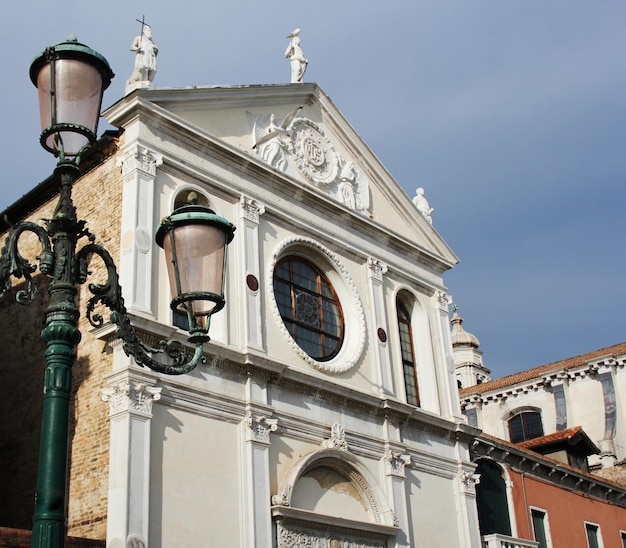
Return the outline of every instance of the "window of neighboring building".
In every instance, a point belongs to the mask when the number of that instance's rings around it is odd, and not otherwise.
[[[510,438],[511,443],[518,443],[539,437],[544,435],[540,411],[521,411],[509,419],[508,423]]]
[[[599,525],[591,523],[586,522],[585,527],[588,545],[589,548],[603,548]]]
[[[531,511],[531,515],[533,528],[535,539],[539,544],[539,548],[549,548],[552,546],[550,540],[547,519],[547,515],[545,511],[534,508]]]
[[[277,263],[274,272],[274,293],[280,314],[290,334],[297,343],[312,359],[326,362],[336,356],[342,345],[344,333],[344,320],[341,306],[335,291],[324,273],[314,264],[299,256],[288,256]]]
[[[402,358],[404,380],[407,402],[412,405],[419,406],[420,404],[418,382],[411,324],[411,319],[408,310],[404,304],[398,300],[397,303],[397,312],[399,328],[399,334]]]
[[[622,548],[626,548],[626,532],[623,532],[622,530],[621,535]]]

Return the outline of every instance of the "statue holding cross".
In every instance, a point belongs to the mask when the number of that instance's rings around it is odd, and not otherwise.
[[[143,17],[141,21],[137,19],[142,25],[141,34],[135,38],[129,49],[136,52],[134,70],[126,84],[126,95],[137,88],[154,88],[153,80],[156,73],[157,65],[156,59],[158,52],[158,48],[152,39],[152,31],[150,26],[146,24]]]

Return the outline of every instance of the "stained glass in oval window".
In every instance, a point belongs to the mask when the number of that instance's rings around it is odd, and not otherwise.
[[[319,361],[331,360],[340,350],[344,334],[344,324],[341,306],[332,285],[322,271],[312,263],[301,257],[289,256],[280,261],[276,266],[274,272],[274,294],[282,318],[288,331],[300,347],[312,358]]]

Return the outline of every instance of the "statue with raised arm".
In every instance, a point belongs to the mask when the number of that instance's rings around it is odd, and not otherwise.
[[[435,209],[430,207],[428,200],[424,197],[424,189],[420,187],[416,191],[416,195],[413,199],[414,204],[418,210],[425,218],[428,222],[432,224],[432,213]]]
[[[301,83],[308,64],[308,60],[304,56],[303,52],[300,46],[300,39],[299,35],[302,29],[297,28],[288,35],[287,38],[292,38],[285,53],[285,58],[289,59],[291,64],[291,83]]]
[[[153,81],[157,68],[157,60],[158,48],[152,39],[152,31],[150,26],[142,23],[142,30],[141,35],[136,37],[131,45],[130,50],[136,52],[134,70],[126,85],[126,93],[138,88],[148,88],[150,89],[154,87]]]

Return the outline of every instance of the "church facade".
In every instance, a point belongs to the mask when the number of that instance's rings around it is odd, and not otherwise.
[[[69,491],[69,534],[106,540],[108,546],[190,546],[293,547],[302,545],[387,547],[480,546],[474,471],[469,447],[478,431],[465,423],[458,401],[443,274],[458,262],[455,255],[316,84],[173,89],[137,89],[106,110],[104,118],[119,130],[101,141],[87,173],[73,185],[79,214],[116,259],[125,301],[139,334],[151,344],[169,338],[185,343],[185,324],[171,312],[165,259],[154,242],[155,227],[191,194],[238,227],[228,252],[224,309],[213,317],[204,363],[186,375],[170,376],[139,367],[123,350],[110,323],[94,329],[81,319],[82,340],[75,368]],[[0,517],[7,526],[28,528],[25,519],[32,494],[23,450],[36,448],[35,437],[27,444],[4,445],[0,457],[15,464],[14,504],[0,507]],[[48,180],[8,211],[9,216],[38,219],[50,212],[54,182]],[[38,370],[36,331],[32,327],[24,341],[33,347],[33,362],[12,371],[11,386],[26,385],[13,401],[35,398]],[[12,316],[3,318],[9,336],[26,327]],[[19,440],[18,426],[4,425],[3,439]],[[36,431],[37,402],[25,414]],[[96,282],[104,267],[94,263],[89,282]],[[20,349],[13,344],[7,360],[20,361]]]

